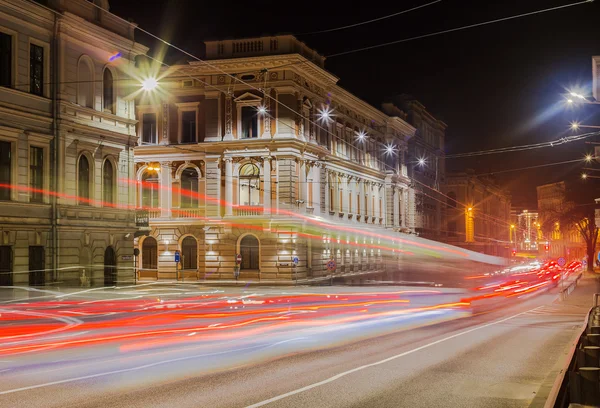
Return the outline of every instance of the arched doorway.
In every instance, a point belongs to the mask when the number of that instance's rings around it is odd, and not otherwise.
[[[195,238],[191,236],[187,236],[182,242],[182,262],[184,270],[197,270],[197,242]]]
[[[155,238],[151,237],[144,238],[142,245],[142,269],[147,270],[157,270],[157,242]]]
[[[104,286],[115,286],[117,282],[117,276],[116,257],[115,250],[110,246],[106,248],[104,256]]]
[[[240,270],[259,270],[259,241],[255,236],[251,235],[245,235],[240,242],[240,253],[242,257],[242,261],[240,266]]]

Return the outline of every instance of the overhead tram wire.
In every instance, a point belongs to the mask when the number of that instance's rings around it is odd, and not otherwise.
[[[482,26],[506,21],[534,15],[558,10],[593,2],[595,0],[584,0],[578,2],[525,13],[496,19],[484,22],[477,23],[464,26],[416,36],[408,38],[360,48],[341,52],[324,56],[327,58],[331,58],[369,50],[420,39],[427,38],[443,34],[459,31]]]
[[[522,145],[477,151],[461,153],[444,156],[447,159],[470,157],[493,154],[509,153],[542,148],[559,146],[563,144],[586,139],[591,137],[600,135],[600,130],[575,136],[569,136],[547,142],[542,142],[534,144]]]
[[[305,36],[331,32],[338,31],[355,27],[368,24],[390,18],[400,15],[405,14],[440,2],[443,0],[436,0],[431,2],[424,4],[405,10],[380,17],[372,19],[358,23],[347,25],[335,28],[321,30],[296,34],[298,36]]]

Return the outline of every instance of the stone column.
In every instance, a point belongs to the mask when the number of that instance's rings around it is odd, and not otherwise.
[[[408,196],[407,191],[406,189],[402,189],[401,192],[400,212],[401,220],[401,226],[402,228],[406,228],[407,213],[407,200]]]
[[[392,200],[393,204],[393,227],[395,228],[399,227],[400,223],[400,213],[399,215],[400,207],[399,196],[397,187],[393,187],[393,196]]]
[[[263,168],[264,176],[263,174],[264,194],[264,201],[263,206],[265,215],[270,215],[271,211],[271,198],[272,194],[271,189],[271,156],[263,157]]]
[[[310,108],[309,115],[309,143],[314,144],[318,144],[316,138],[316,127],[312,120],[314,117],[314,106]]]
[[[308,186],[306,174],[307,167],[307,163],[304,161],[299,161],[299,184],[300,186],[297,199],[304,201],[304,207],[308,206],[307,205],[308,193]]]
[[[324,168],[325,174],[325,211],[323,211],[327,214],[331,209],[330,202],[330,181],[329,177],[330,171],[326,168]]]
[[[171,166],[171,162],[160,162],[161,169],[160,174],[160,194],[161,218],[167,218],[171,216],[172,195],[172,191]]]
[[[225,134],[223,140],[225,141],[234,140],[232,129],[233,131],[233,112],[232,114],[233,106],[232,108],[233,103],[231,95],[227,95],[225,99]]]
[[[263,103],[265,110],[265,114],[261,117],[263,117],[264,129],[263,133],[261,137],[264,139],[270,139],[272,135],[271,134],[271,116],[273,116],[270,109],[271,103],[271,97],[270,99],[271,90],[266,88]]]
[[[304,125],[304,120],[303,115],[304,117],[303,102],[303,98],[301,94],[297,94],[297,114],[296,118],[298,133],[298,139],[302,141],[306,141],[304,133],[305,132]]]
[[[225,215],[229,216],[233,215],[233,165],[231,157],[224,157],[225,167]]]

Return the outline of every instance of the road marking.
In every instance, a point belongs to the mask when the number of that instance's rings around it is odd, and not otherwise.
[[[372,367],[383,364],[438,344],[446,341],[472,332],[481,329],[507,321],[536,310],[544,306],[540,306],[533,309],[499,320],[476,327],[444,338],[424,345],[416,348],[373,363],[368,364],[343,372],[321,381],[271,398],[245,407],[246,408],[257,408],[271,403],[309,390],[330,383],[350,374]]]
[[[306,337],[300,337],[281,341],[265,345],[258,345],[232,350],[226,350],[219,352],[209,353],[182,357],[166,360],[156,362],[134,367],[106,372],[71,378],[44,383],[13,389],[2,391],[0,391],[0,395],[4,395],[18,392],[40,388],[67,383],[100,377],[110,375],[140,370],[175,362],[189,360],[197,358],[204,357],[226,354],[230,353],[255,349],[267,349],[282,344],[298,340],[302,340]]]

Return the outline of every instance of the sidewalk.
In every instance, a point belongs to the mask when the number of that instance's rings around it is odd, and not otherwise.
[[[593,304],[593,298],[595,293],[600,293],[600,274],[592,273],[586,271],[578,282],[576,288],[562,301],[558,292],[557,297],[553,302],[552,309],[554,314],[561,315],[581,316],[580,322],[581,328],[577,330],[575,335],[569,342],[565,344],[563,351],[557,357],[556,364],[538,391],[537,395],[529,406],[531,408],[547,408],[554,407],[554,403],[558,396],[570,363],[571,363],[574,353],[580,337],[585,327],[586,317]]]

